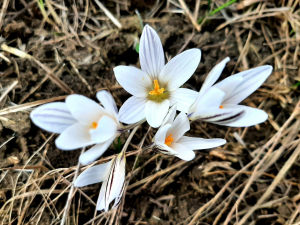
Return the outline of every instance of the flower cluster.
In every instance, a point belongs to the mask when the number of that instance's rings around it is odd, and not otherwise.
[[[125,90],[132,95],[121,107],[119,113],[113,98],[109,92],[103,90],[98,92],[96,97],[103,106],[81,95],[73,94],[67,97],[65,103],[60,102],[45,104],[32,111],[31,118],[36,125],[47,131],[60,134],[55,142],[58,149],[65,150],[72,150],[88,146],[93,146],[82,154],[79,159],[80,164],[87,165],[98,159],[121,133],[142,123],[146,120],[151,127],[158,129],[150,145],[145,148],[164,154],[174,156],[187,161],[192,160],[195,156],[194,150],[208,149],[220,146],[227,142],[223,139],[207,139],[185,136],[186,132],[190,130],[190,120],[198,120],[233,127],[246,127],[264,122],[268,116],[264,111],[246,106],[239,105],[243,100],[261,86],[272,72],[272,66],[262,66],[235,74],[215,84],[230,58],[226,58],[214,67],[208,75],[199,92],[181,87],[195,72],[200,62],[201,54],[200,49],[190,49],[174,57],[166,64],[162,45],[159,37],[152,27],[146,25],[141,36],[139,57],[140,57],[141,70],[128,66],[118,66],[114,68],[115,77]],[[125,150],[123,150],[109,162],[91,167],[82,172],[73,184],[77,187],[81,187],[103,181],[97,204],[97,210],[103,210],[108,211],[110,203],[114,201],[112,208],[116,208],[120,203],[125,187]],[[176,116],[176,110],[181,112]],[[122,123],[128,123],[125,127]]]

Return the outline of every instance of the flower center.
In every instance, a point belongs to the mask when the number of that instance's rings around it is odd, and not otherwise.
[[[222,105],[218,108],[223,109],[224,107]]]
[[[93,122],[91,126],[93,128],[91,129],[96,129],[98,125],[96,122]]]
[[[175,140],[172,138],[172,134],[171,134],[166,138],[165,139],[165,144],[169,146],[171,145],[171,143]]]
[[[158,80],[154,80],[154,84],[155,86],[153,90],[148,93],[151,95],[159,95],[163,93],[164,92],[164,88],[160,88],[159,83],[158,85]]]

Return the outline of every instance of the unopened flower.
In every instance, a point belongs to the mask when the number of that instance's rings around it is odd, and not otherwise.
[[[82,95],[74,94],[67,97],[65,103],[59,102],[46,104],[39,107],[32,111],[31,116],[32,121],[38,126],[47,131],[61,134],[60,135],[55,142],[57,148],[64,150],[72,150],[90,145],[96,144],[87,151],[81,155],[79,161],[83,164],[89,164],[101,156],[107,149],[116,137],[119,136],[122,131],[122,125],[119,123],[117,107],[113,98],[107,91],[98,91],[97,97],[104,107],[104,108],[92,100]]]
[[[200,91],[197,99],[193,105],[189,108],[188,116],[190,120],[199,120],[221,125],[236,127],[246,127],[261,123],[267,120],[268,116],[267,113],[262,110],[238,104],[251,94],[264,83],[271,73],[273,68],[268,65],[258,67],[253,69],[247,70],[231,76],[214,85],[213,85],[217,80],[222,72],[226,64],[230,59],[227,57],[213,68],[207,77]]]
[[[110,162],[94,166],[88,169],[81,173],[75,181],[74,184],[75,187],[81,187],[101,182],[103,182],[101,188],[97,203],[97,210],[103,210],[103,209],[107,212],[109,208],[110,203],[114,200],[114,204],[113,204],[112,208],[116,208],[120,203],[125,187],[125,166],[126,160],[124,151],[123,151]]]
[[[164,53],[160,39],[154,29],[146,25],[143,31],[140,42],[139,55],[141,67],[142,70],[128,66],[118,66],[113,69],[117,80],[123,87],[126,91],[133,95],[123,105],[120,109],[120,121],[129,124],[134,123],[145,118],[150,125],[155,128],[160,126],[168,111],[169,107],[176,103],[179,111],[187,112],[189,108],[196,99],[198,92],[184,88],[178,88],[182,85],[192,76],[199,64],[201,56],[201,51],[197,49],[188,50],[180,54],[173,58],[165,65]]]
[[[154,151],[158,151],[164,154],[173,155],[179,158],[187,161],[192,160],[195,156],[194,150],[198,150],[212,148],[220,146],[225,144],[227,140],[221,139],[207,139],[183,136],[186,132],[190,130],[190,124],[186,114],[182,112],[175,118],[176,109],[176,105],[170,109],[168,114],[164,120],[161,126],[155,135],[152,141],[153,142],[151,146]]]

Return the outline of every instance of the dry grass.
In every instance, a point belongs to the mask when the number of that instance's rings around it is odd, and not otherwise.
[[[88,224],[131,224],[256,224],[261,221],[265,223],[295,225],[300,223],[300,161],[299,116],[300,104],[298,87],[291,87],[300,80],[299,65],[300,9],[298,0],[274,1],[250,0],[239,1],[212,15],[212,11],[228,2],[224,0],[206,1],[168,0],[162,3],[158,1],[153,5],[136,5],[125,0],[113,0],[102,3],[98,0],[88,1],[24,1],[4,0],[0,5],[0,29],[2,33],[0,58],[1,62],[0,81],[0,128],[1,136],[0,151],[3,157],[0,167],[0,224],[79,224],[84,220]],[[50,155],[56,151],[53,141],[56,136],[33,128],[29,135],[18,127],[18,113],[28,116],[33,107],[46,103],[65,99],[67,94],[78,93],[93,97],[97,90],[105,88],[111,91],[120,107],[124,99],[125,93],[113,78],[112,67],[119,63],[135,64],[132,60],[119,56],[129,52],[141,31],[137,17],[131,9],[138,6],[144,23],[149,23],[159,30],[169,58],[191,47],[200,47],[205,53],[204,60],[213,59],[213,64],[228,54],[237,53],[231,65],[232,73],[269,63],[274,67],[273,74],[263,86],[246,100],[244,104],[265,110],[269,115],[268,121],[253,128],[229,128],[197,123],[192,124],[192,134],[208,138],[221,137],[228,141],[227,145],[212,151],[198,152],[194,162],[186,162],[140,149],[152,139],[154,133],[145,124],[136,131],[126,154],[128,158],[126,197],[119,208],[108,213],[98,213],[95,209],[98,192],[94,186],[78,189],[73,187],[72,182],[80,172],[94,165],[109,161],[113,156],[103,157],[91,165],[83,167],[67,161],[61,166],[53,166]],[[204,77],[199,72],[213,65],[202,65],[189,88],[199,90]],[[182,199],[187,202],[189,215],[180,217]],[[220,42],[206,41],[215,35],[221,35]],[[27,71],[25,64],[35,65],[36,72]],[[13,124],[17,126],[13,134],[8,131]],[[181,41],[170,46],[174,37]],[[22,23],[23,19],[33,23],[29,24]],[[66,73],[72,77],[70,82],[66,77]],[[48,58],[46,51],[54,53]],[[181,27],[172,26],[177,21]],[[78,153],[74,153],[73,158],[78,157]],[[34,73],[38,74],[33,82]],[[172,186],[180,187],[177,191]],[[98,64],[101,70],[98,75]],[[196,205],[194,198],[199,200]]]

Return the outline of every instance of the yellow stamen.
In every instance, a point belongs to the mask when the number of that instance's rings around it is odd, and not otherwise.
[[[171,145],[171,143],[175,140],[172,138],[172,134],[171,134],[166,138],[165,139],[165,144],[169,146]]]
[[[222,105],[218,108],[223,109],[224,107]]]
[[[152,95],[159,95],[163,93],[164,92],[164,88],[160,88],[159,83],[158,85],[158,80],[154,80],[154,86],[155,84],[154,90],[150,91],[149,94]]]
[[[92,125],[92,129],[96,129],[98,125],[96,122],[93,122]]]

